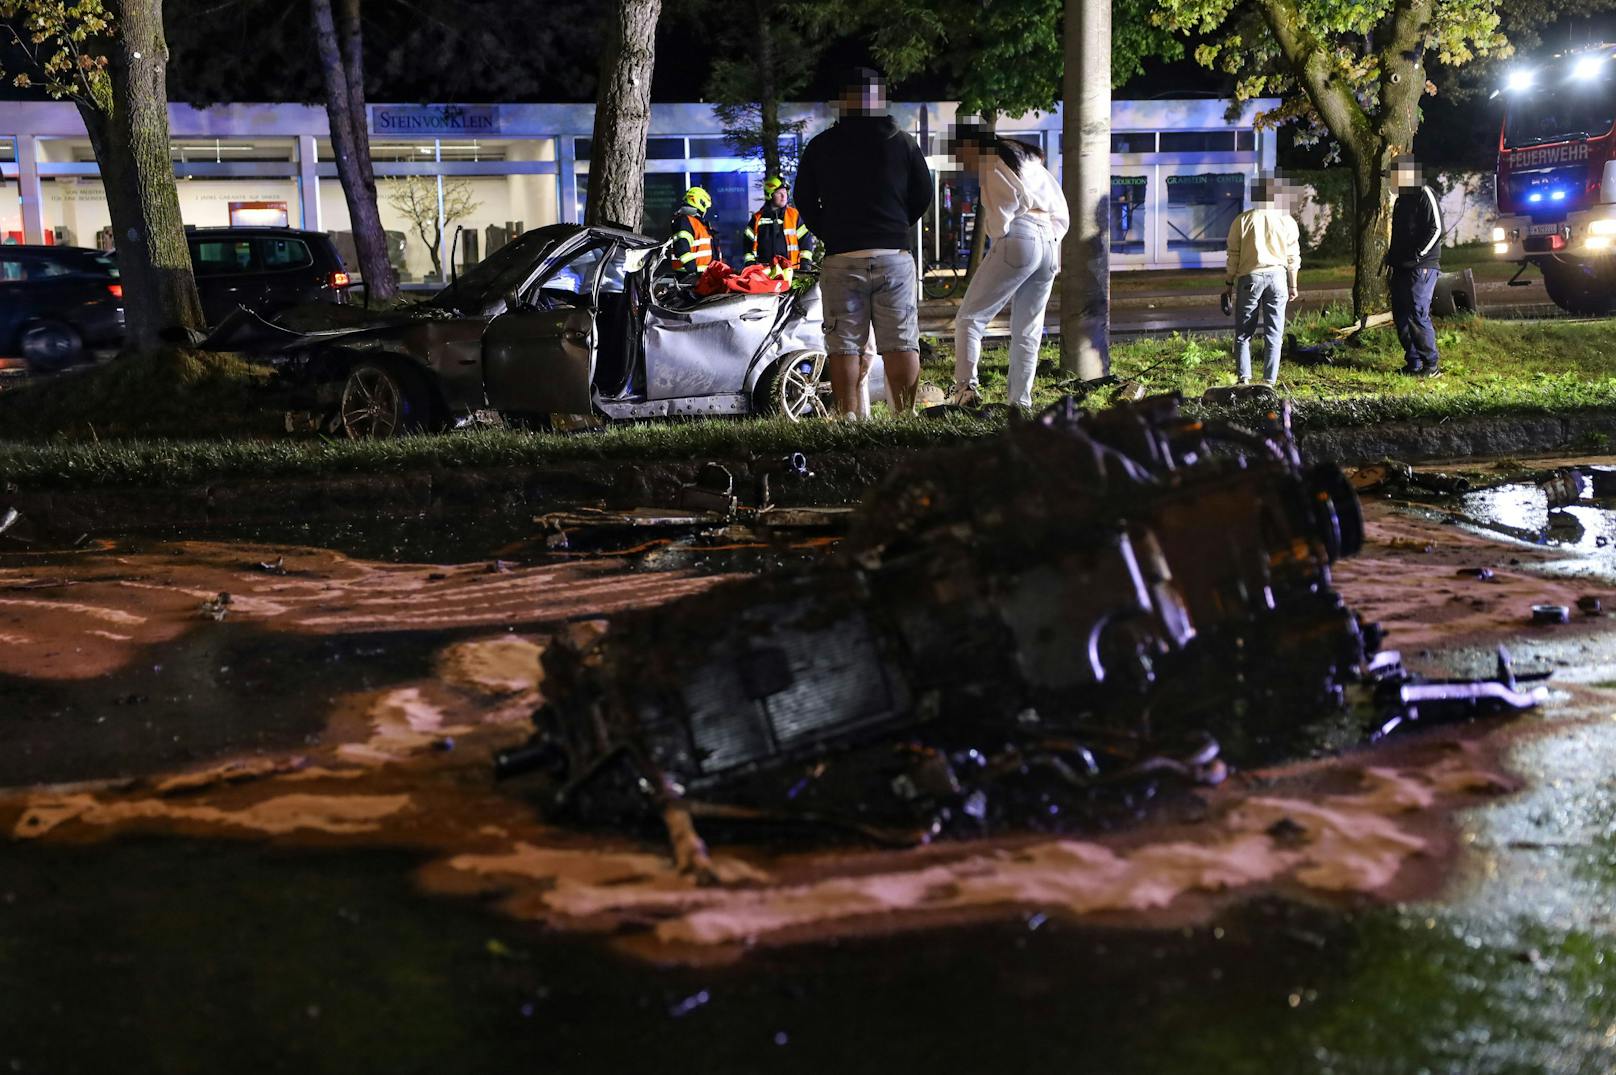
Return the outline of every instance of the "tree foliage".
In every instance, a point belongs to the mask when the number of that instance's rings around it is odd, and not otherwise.
[[[22,62],[21,69],[9,73],[12,85],[25,89],[37,86],[56,99],[70,98],[92,104],[104,102],[110,92],[105,44],[114,31],[114,14],[99,0],[0,0],[0,24]]]
[[[858,25],[868,33],[871,50],[891,78],[897,81],[939,66],[949,74],[950,90],[967,112],[1019,116],[1029,111],[1050,109],[1060,98],[1065,59],[1063,51],[1063,0],[821,0],[817,17],[824,28]],[[1114,0],[1112,84],[1117,87],[1141,72],[1146,58],[1178,59],[1183,55],[1183,44],[1170,30],[1149,18],[1154,5],[1144,0]]]
[[[1234,77],[1237,98],[1278,97],[1284,104],[1262,121],[1299,123],[1304,144],[1330,134],[1350,159],[1363,137],[1379,128],[1387,110],[1400,107],[1411,88],[1414,103],[1438,89],[1427,77],[1436,66],[1451,72],[1481,57],[1508,55],[1511,47],[1501,31],[1500,0],[1162,0],[1152,17],[1159,27],[1203,38],[1193,54],[1200,63]],[[1419,125],[1415,114],[1409,136]]]
[[[737,5],[731,0],[692,0],[687,4],[704,24],[713,25],[713,60],[705,91],[730,142],[743,156],[760,161],[767,172],[790,175],[795,172],[796,160],[780,155],[780,139],[804,133],[805,123],[780,119],[779,105],[802,95],[812,78],[826,42],[825,36],[812,31],[812,4],[796,0],[751,0],[750,5]]]

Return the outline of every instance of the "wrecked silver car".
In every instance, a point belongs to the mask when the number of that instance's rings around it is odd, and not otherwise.
[[[474,412],[497,411],[514,425],[547,426],[558,416],[639,419],[674,416],[780,414],[796,420],[824,416],[821,388],[825,359],[817,285],[777,295],[722,294],[702,299],[666,284],[664,244],[624,229],[559,224],[530,231],[504,246],[425,301],[378,312],[351,306],[296,307],[268,319],[244,308],[227,318],[205,343],[210,349],[239,351],[271,360],[326,418],[330,428],[355,438],[389,437],[413,430],[436,430]]]

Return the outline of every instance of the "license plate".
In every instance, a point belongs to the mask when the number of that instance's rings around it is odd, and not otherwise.
[[[1544,224],[1534,224],[1529,226],[1526,233],[1531,236],[1553,235],[1558,233],[1562,225],[1551,223]]]

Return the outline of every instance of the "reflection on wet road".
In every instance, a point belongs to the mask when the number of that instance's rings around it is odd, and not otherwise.
[[[1604,759],[1616,749],[1616,637],[1605,614],[1546,629],[1526,622],[1529,605],[1601,593],[1602,578],[1563,570],[1603,551],[1589,540],[1529,544],[1407,510],[1371,505],[1369,547],[1337,572],[1343,593],[1424,671],[1483,672],[1497,642],[1509,643],[1520,665],[1556,671],[1557,704],[1531,719],[1436,731],[1349,753],[1238,775],[1193,811],[1116,832],[949,842],[905,852],[773,841],[720,844],[714,863],[725,885],[699,889],[674,872],[659,839],[554,828],[489,771],[493,752],[526,738],[526,718],[542,695],[538,655],[557,626],[691,593],[744,562],[715,549],[661,560],[559,554],[519,525],[491,528],[460,556],[376,557],[379,545],[431,551],[410,534],[322,544],[316,535],[144,539],[0,555],[0,833],[0,960],[27,972],[0,975],[0,1061],[22,1071],[208,1069],[225,1051],[251,1047],[263,1070],[485,1070],[519,1057],[555,1070],[613,1070],[656,1049],[677,1071],[817,1070],[832,1057],[855,1070],[982,1070],[1080,1054],[1100,1071],[1599,1070],[1616,1039],[1616,972],[1601,957],[1614,921],[1607,835],[1616,809]],[[1538,527],[1527,510],[1480,502],[1510,526]],[[1609,534],[1607,514],[1591,508],[1583,534]],[[87,1018],[101,1030],[94,1040],[71,1032]]]

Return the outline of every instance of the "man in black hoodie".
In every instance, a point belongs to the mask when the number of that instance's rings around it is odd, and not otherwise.
[[[1439,357],[1430,311],[1432,298],[1440,271],[1439,263],[1443,225],[1439,200],[1430,187],[1422,183],[1418,165],[1412,157],[1397,157],[1392,173],[1398,193],[1393,207],[1390,243],[1384,261],[1389,273],[1391,312],[1405,355],[1404,372],[1416,376],[1433,376],[1438,373]]]
[[[879,73],[860,67],[843,82],[840,120],[808,143],[799,161],[796,191],[799,214],[823,245],[821,283],[827,355],[838,416],[857,414],[859,385],[869,369],[862,350],[872,324],[891,399],[898,413],[912,412],[919,375],[919,345],[917,279],[912,253],[915,226],[932,202],[932,179],[920,146],[885,113],[885,91]]]

